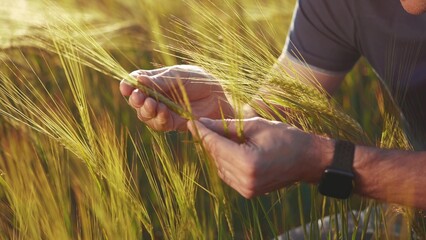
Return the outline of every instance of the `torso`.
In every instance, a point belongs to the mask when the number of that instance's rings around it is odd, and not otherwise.
[[[325,71],[330,74],[342,75],[350,70],[361,54],[366,58],[391,92],[404,114],[407,123],[406,132],[417,149],[426,149],[426,14],[416,16],[406,13],[399,0],[299,0],[289,37],[293,44],[287,44],[286,52],[295,59],[303,59],[309,65]]]
[[[417,148],[422,148],[426,147],[426,14],[416,16],[406,13],[398,0],[354,0],[354,10],[359,14],[354,14],[355,18],[357,33],[357,47],[362,55],[365,56],[380,77],[388,87],[400,106],[410,127],[407,129],[409,134]]]

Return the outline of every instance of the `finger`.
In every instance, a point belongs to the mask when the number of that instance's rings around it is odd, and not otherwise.
[[[230,186],[234,189],[236,190],[239,189],[239,185],[238,185],[236,180],[233,174],[232,174],[228,171],[222,167],[221,166],[217,166],[218,170],[217,168],[218,175],[222,180],[224,182]]]
[[[162,104],[164,103],[159,103],[157,106],[157,116],[156,118],[158,123],[162,125],[166,124],[170,119],[170,114],[169,110],[166,105]]]
[[[137,80],[142,84],[149,88],[162,92],[170,92],[170,91],[175,89],[174,85],[178,83],[175,81],[175,77],[170,74],[170,72],[166,72],[160,74],[151,76],[145,75],[138,75]]]
[[[130,96],[133,91],[135,88],[133,87],[129,84],[124,81],[126,80],[122,80],[120,83],[120,84],[119,88],[122,95],[126,97]]]
[[[142,107],[144,104],[146,97],[139,89],[134,89],[132,93],[129,98],[129,103],[132,107],[137,109],[138,108]]]
[[[222,136],[229,138],[235,142],[236,142],[240,143],[242,139],[243,133],[242,131],[245,121],[234,119],[222,119],[214,120],[207,118],[200,118],[199,121],[205,125],[208,128]]]
[[[128,74],[136,78],[140,75],[144,75],[151,76],[155,75],[160,74],[168,70],[171,67],[161,67],[163,68],[159,68],[150,70],[146,70],[142,69],[136,70]]]
[[[187,120],[182,118],[182,117],[172,111],[169,110],[165,105],[161,106],[162,103],[159,103],[158,105],[156,117],[152,118],[147,118],[140,115],[140,109],[138,109],[138,118],[150,127],[155,130],[160,131],[175,131],[173,130],[182,131],[186,131],[187,129],[186,124]]]
[[[178,114],[170,110],[169,109],[170,117],[172,122],[173,130],[182,131],[186,131],[188,130],[187,125],[187,121],[189,121]]]
[[[251,155],[246,148],[243,148],[237,143],[226,138],[211,130],[198,121],[189,121],[188,128],[195,137],[198,134],[203,143],[203,145],[215,161],[219,171],[223,174],[221,177],[225,182],[242,195],[247,198],[252,197],[251,192],[242,187],[244,186],[241,176],[243,176],[242,171],[244,167],[240,165],[242,162],[237,160],[241,159],[245,159],[247,155]]]
[[[153,123],[153,128],[160,131],[168,131],[175,130],[173,126],[173,120],[169,109],[163,103],[159,103],[158,105],[157,103],[157,114],[155,118],[151,120]]]
[[[151,119],[156,117],[157,113],[157,108],[158,102],[156,101],[152,98],[148,97],[149,98],[146,98],[143,105],[138,109],[139,111],[139,115],[144,119]]]
[[[137,108],[136,110],[138,119],[148,125],[149,127],[154,128],[153,124],[150,123],[150,120],[153,118],[148,118],[143,116],[142,114],[141,116],[140,108]]]
[[[147,114],[140,111],[144,109],[143,107],[137,109],[138,118],[150,127],[155,130],[160,131],[175,131],[173,130],[181,131],[186,131],[187,129],[186,124],[187,120],[183,118],[179,115],[169,109],[164,103],[158,102],[157,105],[156,114],[153,118],[151,114]]]
[[[179,88],[180,84],[184,85],[184,81],[188,80],[188,73],[192,72],[191,68],[187,67],[183,68],[179,68],[179,66],[174,66],[165,68],[161,71],[153,72],[148,75],[139,75],[137,78],[139,82],[148,87],[157,91],[163,92],[167,94],[168,93],[179,93]],[[203,74],[203,78],[205,77]],[[156,73],[158,74],[151,74]]]
[[[216,165],[218,169],[218,171],[222,171],[223,173],[225,171],[229,173],[232,177],[234,183],[239,185],[240,186],[244,183],[242,178],[240,177],[244,174],[242,170],[244,168],[239,167],[238,164],[235,163],[235,161],[230,161],[229,156],[225,159],[225,158],[218,157],[215,159],[214,160]]]
[[[239,193],[241,195],[246,198],[250,198],[253,197],[253,194],[242,187],[241,183],[238,180],[234,175],[224,169],[218,169],[218,175],[222,180],[224,182]]]
[[[226,161],[233,163],[234,162],[233,157],[241,158],[245,158],[242,156],[238,156],[244,154],[240,152],[240,145],[235,142],[230,140],[211,130],[198,121],[188,121],[188,128],[191,132],[193,136],[197,138],[199,137],[202,141],[204,147],[217,162],[221,160]]]
[[[140,76],[148,76],[148,77],[157,75],[169,70],[170,67],[164,67],[162,68],[150,70],[136,70],[130,73],[129,75],[137,79]],[[122,94],[122,95],[126,96],[126,97],[130,95],[135,88],[136,87],[134,87],[123,79],[120,83],[120,90]]]
[[[157,106],[157,115],[153,118],[152,119],[149,115],[148,117],[141,115],[141,108],[137,109],[138,117],[138,118],[151,128],[157,131],[164,131],[181,130],[183,129],[179,129],[179,125],[175,124],[180,122],[175,120],[176,116],[172,115],[175,114],[167,108],[167,106],[162,103],[158,103]],[[181,120],[185,120],[185,124],[186,123],[186,119]]]

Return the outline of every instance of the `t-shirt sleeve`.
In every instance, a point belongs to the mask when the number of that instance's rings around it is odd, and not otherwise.
[[[360,56],[357,46],[356,27],[354,17],[353,8],[350,4],[350,0],[340,0],[336,1],[326,0],[299,0],[296,6],[290,31],[284,51],[291,59],[301,61],[316,68],[324,70],[328,72],[339,74],[348,72],[358,60]]]

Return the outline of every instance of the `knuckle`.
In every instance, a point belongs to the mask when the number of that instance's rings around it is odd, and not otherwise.
[[[137,117],[140,121],[144,121],[143,117],[138,113],[137,112]]]
[[[246,178],[243,182],[243,186],[245,190],[246,189],[248,192],[252,192],[256,191],[257,187],[255,186],[257,186],[256,181],[254,178],[250,177]]]
[[[155,113],[155,106],[153,106],[154,104],[150,102],[146,104],[143,106],[144,111],[147,113],[152,114],[154,111]]]
[[[154,123],[153,123],[151,128],[155,129],[157,131],[162,131],[162,132],[166,131],[170,131],[170,129],[165,125],[161,125]]]
[[[229,182],[229,178],[224,174],[222,174],[221,177],[222,181],[229,185],[230,183]]]
[[[148,105],[144,107],[143,107],[141,112],[142,112],[144,116],[151,118],[154,118],[155,116],[155,112],[152,108],[152,107]]]
[[[133,100],[131,99],[133,98],[129,98],[128,105],[129,103],[129,106],[137,110],[138,110],[138,107],[135,105]]]
[[[250,190],[242,190],[244,191],[240,191],[240,193],[243,197],[247,199],[251,199],[256,196],[255,192]]]
[[[147,119],[149,120],[145,120],[144,123],[150,128],[156,131],[162,131],[160,132],[167,131],[166,126],[158,124],[158,122],[154,119]]]
[[[144,107],[140,107],[142,108],[139,108],[139,112],[138,110],[140,118],[147,120],[151,119],[152,117],[149,116],[145,110]]]
[[[223,180],[226,184],[226,179],[224,173],[223,175],[222,171],[218,170],[217,173],[218,171],[218,175],[221,180],[222,178],[222,182]]]
[[[166,128],[166,124],[161,123],[157,118],[155,118],[151,120],[153,128],[160,131],[164,131],[168,130]]]
[[[155,131],[164,131],[162,129],[155,125],[155,123],[150,122],[146,122],[146,125],[150,128]]]
[[[164,116],[157,115],[155,119],[156,123],[159,125],[164,127],[165,126],[168,124],[168,121],[166,117]]]
[[[155,120],[155,112],[154,112],[147,110],[146,106],[145,105],[139,108],[135,108],[137,109],[138,118],[142,121],[147,122],[145,121],[150,121]]]
[[[131,87],[130,86],[123,78],[120,82],[120,86],[122,87],[127,85],[127,86]]]
[[[212,140],[213,138],[213,133],[206,133],[205,135],[201,137],[201,139],[204,144],[204,145],[208,151],[209,150],[212,153],[216,151],[216,142]]]
[[[137,77],[137,76],[142,74],[142,70],[134,70],[136,71],[132,71],[129,75],[134,76],[132,77]]]
[[[140,109],[137,109],[137,116],[140,121],[145,122],[148,120],[147,118],[142,115]]]
[[[141,115],[144,117],[151,119],[156,117],[156,114],[155,107],[150,104],[144,104],[140,109]]]
[[[247,178],[252,179],[256,178],[257,174],[257,169],[254,165],[250,164],[249,164],[244,168],[244,172]]]
[[[225,170],[221,169],[219,170],[218,171],[218,175],[222,180],[224,182],[229,185],[231,184],[229,176],[227,175]]]
[[[142,103],[135,98],[138,98],[134,95],[136,94],[132,94],[130,97],[128,102],[131,107],[135,109],[141,108],[140,107],[144,104]]]

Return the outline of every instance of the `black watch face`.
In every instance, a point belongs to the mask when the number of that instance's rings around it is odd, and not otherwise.
[[[332,197],[340,199],[347,199],[350,195],[352,191],[353,187],[353,174],[341,170],[335,169],[326,169],[323,175],[318,188],[320,193],[326,196]]]

